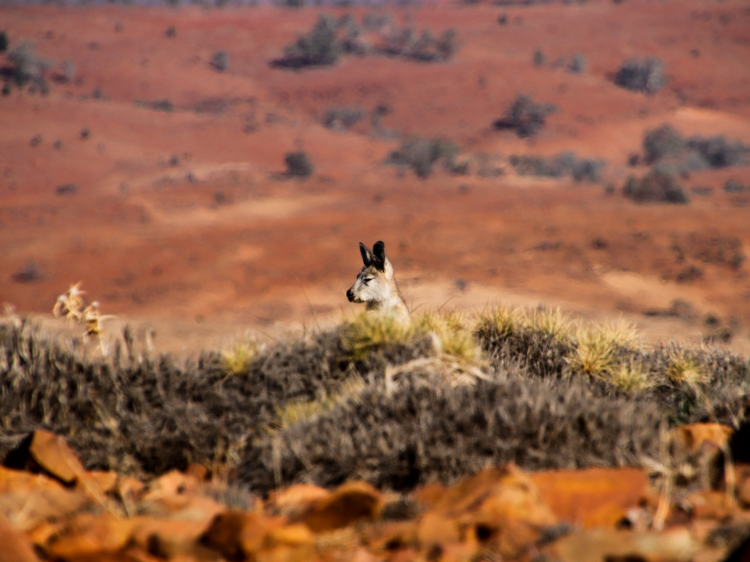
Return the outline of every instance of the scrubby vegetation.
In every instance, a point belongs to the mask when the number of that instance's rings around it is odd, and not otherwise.
[[[653,57],[645,58],[632,58],[625,61],[618,70],[615,77],[615,84],[626,89],[649,94],[654,94],[666,85],[666,77],[664,73],[663,63],[659,58]]]
[[[288,177],[305,178],[310,177],[315,169],[306,152],[302,150],[297,151],[290,152],[285,155],[285,162],[286,168],[285,173]]]
[[[52,67],[53,63],[37,55],[32,44],[28,43],[21,43],[9,51],[6,57],[11,66],[4,68],[5,83],[3,89],[4,93],[9,93],[10,89],[14,86],[21,90],[27,89],[31,93],[38,92],[44,95],[49,92],[49,86],[47,80],[47,71]]]
[[[299,37],[297,41],[285,47],[283,56],[271,62],[272,66],[294,69],[309,67],[334,65],[344,55],[356,55],[375,54],[400,57],[423,62],[437,62],[449,60],[457,51],[456,34],[451,28],[436,37],[431,30],[426,29],[419,32],[409,25],[401,28],[394,24],[388,15],[381,17],[371,14],[364,15],[361,24],[357,23],[351,15],[344,15],[338,18],[325,14],[320,16],[317,22],[309,33]]]
[[[663,124],[657,128],[645,132],[643,140],[643,152],[645,162],[650,165],[659,164],[670,168],[678,174],[683,174],[710,168],[722,168],[732,166],[746,165],[750,160],[750,147],[739,141],[731,141],[720,135],[705,137],[698,135],[686,138],[670,124]]]
[[[639,203],[652,202],[662,202],[678,204],[685,204],[689,202],[689,197],[680,184],[676,174],[668,168],[661,166],[655,166],[641,178],[630,176],[623,187],[623,192],[625,196]]]
[[[539,132],[544,125],[549,114],[554,113],[557,109],[555,105],[543,103],[536,103],[529,95],[518,95],[507,111],[505,117],[496,120],[494,124],[495,128],[500,129],[507,129],[514,130],[520,138],[524,138],[532,136]]]
[[[595,182],[601,181],[601,173],[607,162],[599,159],[584,158],[578,159],[574,152],[566,152],[553,156],[547,157],[535,155],[511,156],[510,162],[520,175],[529,175],[554,178],[571,177],[576,181]]]
[[[458,173],[462,172],[455,160],[459,152],[457,145],[451,141],[439,138],[429,140],[415,136],[405,140],[402,145],[388,156],[387,163],[392,165],[408,167],[412,169],[417,176],[423,179],[428,177],[432,173],[434,164],[441,162],[446,170]]]
[[[712,420],[735,426],[742,420],[750,383],[750,362],[726,352],[670,346],[652,349],[642,346],[629,325],[581,326],[555,311],[496,308],[473,318],[457,313],[422,312],[407,324],[386,316],[365,314],[297,340],[292,338],[266,347],[246,342],[222,353],[211,351],[181,365],[168,355],[158,356],[136,346],[131,331],[101,350],[75,348],[44,337],[32,323],[14,317],[0,326],[0,456],[35,428],[47,428],[66,438],[89,466],[138,474],[159,473],[194,462],[227,462],[238,467],[239,478],[254,491],[268,492],[278,485],[306,481],[328,486],[356,477],[386,488],[406,490],[430,481],[450,482],[490,464],[513,461],[526,469],[638,464],[659,455],[660,425]]]

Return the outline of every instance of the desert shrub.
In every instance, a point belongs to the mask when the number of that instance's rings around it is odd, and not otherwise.
[[[601,160],[583,158],[578,160],[574,152],[565,152],[554,156],[546,157],[535,155],[511,156],[510,162],[520,175],[528,175],[557,178],[569,176],[578,182],[597,182],[601,180],[601,172],[607,163]]]
[[[631,90],[651,94],[658,92],[666,83],[662,61],[655,57],[648,57],[643,59],[639,58],[632,58],[625,61],[618,70],[615,77],[615,84],[619,86]]]
[[[713,168],[720,168],[747,164],[750,153],[750,147],[738,141],[730,142],[722,134],[709,137],[693,136],[687,142],[687,146],[701,155],[702,158]]]
[[[678,181],[676,175],[672,172],[659,166],[655,166],[645,175],[641,178],[637,178],[632,176],[627,180],[623,190],[625,196],[639,203],[648,202],[663,202],[679,204],[685,204],[689,202],[689,198]]]
[[[30,43],[22,43],[7,53],[7,59],[11,64],[9,71],[9,77],[12,83],[16,85],[21,90],[28,87],[29,91],[38,91],[46,95],[49,89],[46,78],[46,72],[52,65],[52,63],[36,55],[34,48]]]
[[[737,193],[742,191],[745,189],[742,183],[735,179],[730,178],[724,183],[723,190],[728,193]]]
[[[579,74],[585,72],[586,64],[586,60],[584,56],[580,53],[575,53],[569,63],[566,69],[568,72],[573,73]]]
[[[622,398],[596,397],[578,382],[532,380],[511,376],[456,388],[408,377],[391,393],[384,385],[372,385],[353,397],[305,422],[275,433],[266,440],[248,447],[238,471],[240,481],[265,494],[278,486],[302,481],[324,486],[334,486],[350,479],[362,480],[384,489],[406,491],[431,482],[451,483],[488,465],[512,462],[527,470],[631,465],[658,454],[660,413],[655,406]],[[275,482],[275,474],[280,476],[281,482]]]
[[[166,99],[161,99],[159,100],[155,100],[151,102],[143,100],[136,100],[135,104],[139,106],[159,111],[170,112],[174,111],[174,105],[170,100]]]
[[[532,57],[534,66],[540,67],[544,65],[546,61],[546,57],[544,53],[541,49],[536,49],[534,52]]]
[[[728,141],[724,136],[718,135],[708,137],[696,136],[686,138],[670,124],[663,124],[655,129],[645,132],[643,140],[643,149],[646,163],[651,164],[661,163],[670,167],[675,173],[682,174],[709,168],[719,168],[747,164],[750,148],[739,141]]]
[[[296,42],[285,47],[283,57],[273,62],[275,66],[294,68],[302,68],[308,66],[323,66],[335,64],[343,53],[343,45],[338,33],[339,26],[336,18],[326,15],[321,15],[312,29],[309,33],[298,38]]]
[[[229,57],[227,51],[222,50],[213,54],[210,64],[217,70],[221,72],[228,70],[229,66]]]
[[[305,178],[311,176],[314,170],[313,165],[305,151],[299,150],[300,151],[289,152],[285,154],[286,175],[290,177]]]
[[[677,154],[684,150],[686,143],[682,135],[670,124],[663,124],[657,128],[646,132],[643,138],[643,149],[646,163],[651,165],[669,156]]]
[[[738,269],[746,259],[741,241],[735,237],[693,232],[687,235],[675,238],[672,245],[672,249],[680,261],[689,258],[705,263],[730,267],[732,269]]]
[[[436,39],[430,30],[423,30],[421,34],[417,34],[411,26],[402,28],[395,28],[382,38],[383,42],[378,50],[384,54],[391,56],[398,56],[425,62],[445,61],[451,58],[457,49],[455,30],[449,29],[445,31]]]
[[[360,108],[337,107],[333,107],[326,110],[323,119],[324,126],[330,129],[346,130],[350,128],[365,117],[365,111]]]
[[[555,105],[540,103],[535,103],[529,95],[518,95],[507,111],[506,116],[498,120],[494,124],[495,128],[500,129],[513,129],[520,138],[524,138],[532,136],[539,132],[544,125],[549,114],[554,113],[557,109]]]
[[[351,15],[344,15],[338,18],[322,14],[311,31],[286,47],[282,58],[272,61],[272,66],[287,68],[303,68],[307,66],[321,66],[335,64],[341,56],[349,54],[360,55],[372,52],[390,56],[397,56],[425,62],[448,61],[458,49],[455,30],[449,29],[436,38],[430,30],[424,30],[418,35],[411,26],[400,28],[392,24],[391,16],[375,14],[365,14],[362,19],[362,24],[358,25]],[[362,29],[373,30],[378,34],[379,45],[373,49],[367,40],[362,38]]]
[[[434,164],[441,160],[447,170],[452,171],[455,167],[455,158],[459,152],[457,145],[451,141],[438,138],[430,140],[415,136],[405,140],[399,148],[391,153],[386,161],[389,164],[410,167],[418,177],[424,179],[432,173]]]

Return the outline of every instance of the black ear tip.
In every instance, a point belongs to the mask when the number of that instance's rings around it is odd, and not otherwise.
[[[384,242],[380,241],[376,242],[373,248],[373,251],[378,254],[384,253]]]

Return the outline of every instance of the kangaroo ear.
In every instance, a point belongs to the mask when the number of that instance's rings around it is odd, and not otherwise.
[[[375,243],[373,248],[373,252],[375,260],[374,264],[378,270],[384,271],[386,259],[384,244],[381,240]]]
[[[373,256],[369,249],[362,243],[360,241],[359,246],[363,261],[365,267],[369,267],[373,262]]]

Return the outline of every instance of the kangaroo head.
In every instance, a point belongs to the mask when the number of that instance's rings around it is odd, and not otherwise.
[[[363,243],[359,245],[364,265],[354,284],[347,292],[347,296],[350,302],[359,303],[366,303],[368,309],[379,309],[406,308],[395,281],[393,268],[385,253],[383,241],[377,241],[371,252]]]

